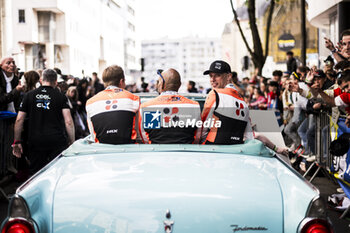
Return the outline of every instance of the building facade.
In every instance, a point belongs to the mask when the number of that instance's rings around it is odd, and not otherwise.
[[[271,23],[268,55],[264,67],[261,74],[266,77],[272,77],[272,72],[277,69],[284,71],[286,70],[286,51],[293,51],[296,58],[299,59],[301,54],[301,29],[300,2],[296,0],[281,0],[276,3]],[[249,77],[254,74],[254,67],[251,61],[249,53],[244,43],[235,20],[233,22],[226,24],[222,37],[223,55],[224,59],[230,63],[234,70],[238,72],[239,77]],[[318,65],[319,61],[318,54],[318,29],[308,22],[306,22],[307,38],[307,66]],[[267,14],[269,7],[269,2],[264,0],[258,0],[256,3],[256,10],[257,24],[262,45],[265,51],[265,45],[267,18]],[[251,49],[253,49],[253,44],[247,9],[244,1],[237,0],[236,3],[237,9],[236,9],[243,33]]]
[[[124,17],[123,16],[124,22],[124,66],[126,74],[134,83],[140,75],[140,71],[141,67],[140,65],[141,49],[141,44],[137,34],[137,28],[135,16],[136,16],[136,0],[124,0],[122,6]]]
[[[334,42],[338,42],[340,39],[340,35],[342,31],[346,29],[350,29],[350,18],[348,17],[348,13],[350,10],[350,2],[345,0],[320,1],[318,0],[308,0],[309,7],[307,12],[310,23],[319,29],[319,53],[320,57],[325,57],[330,54],[329,50],[325,48],[324,43],[324,36],[330,39]]]
[[[253,65],[250,61],[250,55],[248,51],[240,33],[238,27],[235,22],[231,22],[226,24],[221,38],[222,44],[222,53],[223,59],[230,64],[232,70],[238,73],[239,77],[241,78],[250,76],[253,69]],[[252,42],[249,24],[248,20],[241,20],[240,23],[242,29],[251,48],[252,46]]]
[[[175,39],[166,39],[148,40],[142,42],[142,57],[144,60],[144,70],[143,75],[147,81],[157,80],[156,69],[164,69],[173,68],[179,71],[182,78],[181,92],[186,90],[186,83],[190,80],[196,82],[196,87],[202,86],[202,87],[206,88],[210,87],[209,78],[203,75],[203,72],[208,69],[211,63],[215,60],[222,59],[221,48],[221,42],[219,38],[209,38],[187,37],[189,38]]]
[[[286,51],[292,51],[300,66],[302,61],[300,61],[301,55],[302,42],[301,23],[302,21],[300,11],[301,13],[301,4],[299,0],[284,0],[278,2],[275,7],[271,24],[269,48],[269,56],[273,56],[273,61],[279,64],[285,64],[286,60]],[[310,67],[314,65],[318,65],[318,31],[316,27],[310,24],[310,22],[306,19],[305,25],[306,29],[306,65]],[[267,21],[266,14],[263,20]]]
[[[91,0],[87,1],[79,0],[66,1],[62,0],[3,0],[5,8],[3,33],[3,55],[12,56],[16,59],[18,67],[25,70],[59,67],[64,74],[71,74],[78,77],[91,76],[92,71],[101,73],[107,65],[117,64],[125,68],[128,74],[131,70],[139,69],[136,36],[132,33],[136,30],[133,19],[135,14],[133,7],[135,0]]]

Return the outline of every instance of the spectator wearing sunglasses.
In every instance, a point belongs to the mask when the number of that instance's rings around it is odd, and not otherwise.
[[[338,115],[340,104],[339,107],[334,104],[334,98],[344,93],[348,92],[350,79],[350,70],[345,69],[343,72],[338,73],[337,78],[337,82],[328,88],[326,89],[321,86],[319,82],[316,83],[310,82],[308,90],[306,90],[297,85],[292,86],[292,91],[299,92],[303,96],[309,99],[314,98],[321,100],[322,99],[332,107],[332,115],[334,119]],[[316,71],[310,71],[307,78],[309,81],[312,80],[316,73]],[[342,105],[340,109],[341,111],[345,111],[346,105]],[[347,111],[350,112],[350,107],[347,107]],[[319,73],[321,73],[320,71],[319,69]],[[321,104],[316,104],[319,105]]]
[[[342,81],[340,87],[341,85],[341,92],[336,96],[332,97],[328,95],[324,92],[318,89],[319,92],[325,102],[331,106],[344,107],[347,113],[347,117],[345,123],[349,128],[350,126],[350,70],[346,70],[341,73],[340,78]]]
[[[324,61],[325,65],[323,69],[323,70],[326,75],[327,79],[334,83],[336,78],[336,72],[333,67],[334,67],[334,59],[330,56],[328,56]]]
[[[140,110],[138,125],[141,138],[144,143],[149,144],[185,144],[198,143],[200,136],[200,132],[201,128],[197,127],[197,122],[201,121],[200,114],[200,107],[198,102],[189,99],[177,93],[181,85],[181,78],[179,73],[174,69],[169,69],[165,71],[161,70],[156,71],[159,76],[157,83],[157,90],[160,94],[158,97],[142,104]]]
[[[337,106],[338,107],[345,107],[346,112],[350,115],[350,70],[345,70],[347,71],[342,72],[341,76],[342,82],[340,86],[341,90],[335,89],[334,92],[334,97],[333,97],[329,95],[325,92],[318,86],[313,84],[312,88],[315,88],[322,98],[326,103],[333,107]]]

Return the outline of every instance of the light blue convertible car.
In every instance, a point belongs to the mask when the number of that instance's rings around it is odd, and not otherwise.
[[[90,143],[86,140],[79,140],[18,189],[10,204],[8,217],[2,225],[2,233],[52,233],[189,233],[220,233],[245,232],[264,233],[268,232],[283,233],[332,233],[331,226],[326,217],[325,206],[319,195],[319,191],[305,180],[286,163],[263,146],[260,141],[252,140],[240,145],[225,146],[205,145],[111,145]]]

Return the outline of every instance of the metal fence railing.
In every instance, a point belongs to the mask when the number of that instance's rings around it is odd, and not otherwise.
[[[317,169],[311,177],[309,181],[311,182],[316,176],[320,170],[329,176],[329,172],[328,172],[333,160],[332,156],[329,152],[329,149],[331,141],[331,114],[327,111],[323,110],[318,114],[314,114],[315,124],[315,150],[316,160],[309,166],[308,170],[304,173],[304,177],[308,175],[314,166],[318,167]]]

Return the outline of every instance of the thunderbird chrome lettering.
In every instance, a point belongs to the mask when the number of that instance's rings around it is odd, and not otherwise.
[[[233,232],[244,231],[267,231],[268,229],[268,228],[260,226],[256,227],[252,227],[248,226],[241,227],[237,225],[231,225],[232,228],[233,226]]]

